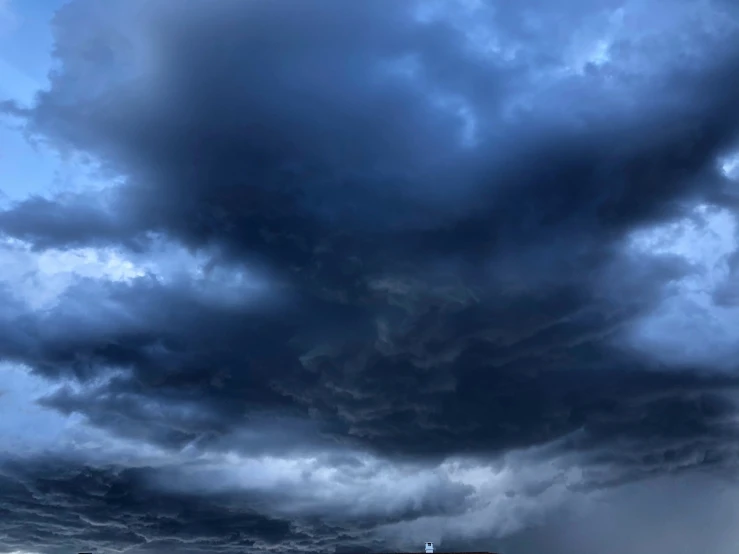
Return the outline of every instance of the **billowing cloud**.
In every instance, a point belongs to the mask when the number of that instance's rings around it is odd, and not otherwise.
[[[411,546],[430,535],[453,546],[497,539],[526,553],[555,508],[570,514],[604,496],[624,507],[648,489],[692,491],[696,473],[725,479],[737,463],[736,232],[737,182],[730,166],[739,135],[738,14],[731,2],[528,0],[522,3],[308,0],[151,2],[73,0],[56,15],[56,67],[33,105],[2,104],[31,137],[72,156],[83,156],[108,187],[29,197],[0,210],[1,254],[7,263],[0,320],[0,354],[13,370],[40,383],[34,409],[76,431],[50,451],[36,442],[8,465],[1,495],[8,511],[21,504],[33,518],[6,525],[7,549],[44,551],[62,538],[98,549],[319,551]]]

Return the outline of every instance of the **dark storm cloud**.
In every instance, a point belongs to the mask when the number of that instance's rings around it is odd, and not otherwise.
[[[67,198],[58,198],[53,201],[38,196],[24,201],[25,208],[32,211],[38,219],[45,222],[42,230],[33,224],[22,211],[7,213],[4,222],[5,231],[12,236],[28,241],[38,249],[53,247],[61,243],[71,246],[76,243],[89,244],[91,237],[99,244],[120,240],[126,231],[116,220],[115,215],[108,210],[103,202],[92,202],[72,196]],[[127,246],[134,246],[134,241],[126,241]]]
[[[303,508],[302,513],[279,514],[280,508],[304,500],[291,491],[277,489],[244,491],[226,489],[206,495],[196,491],[184,492],[160,483],[174,483],[182,474],[182,465],[167,463],[158,467],[146,466],[127,467],[117,464],[86,464],[72,457],[54,457],[46,455],[32,459],[4,456],[0,464],[0,513],[3,517],[0,523],[1,549],[11,551],[61,552],[93,550],[104,552],[127,550],[133,552],[173,550],[180,552],[237,552],[242,551],[333,552],[336,546],[373,543],[369,531],[380,525],[398,523],[424,516],[458,515],[469,509],[471,487],[448,482],[438,482],[417,498],[375,506],[376,511],[359,518],[317,504]],[[376,546],[383,549],[382,539],[374,538]]]
[[[107,245],[139,252],[164,239],[213,256],[208,274],[172,283],[148,275],[127,284],[80,282],[46,313],[24,313],[7,322],[17,331],[0,337],[3,355],[53,379],[73,376],[93,386],[62,389],[43,402],[66,413],[83,412],[94,425],[163,445],[271,451],[360,448],[388,457],[437,461],[445,456],[490,454],[557,441],[611,471],[590,479],[590,487],[698,466],[734,467],[735,377],[701,368],[666,368],[617,346],[622,332],[665,297],[667,285],[693,270],[684,261],[664,255],[639,254],[628,249],[629,232],[688,214],[698,203],[729,201],[716,162],[738,139],[737,43],[698,19],[668,31],[660,44],[652,37],[626,36],[612,45],[610,62],[563,77],[576,32],[604,19],[617,3],[566,3],[582,15],[532,2],[541,20],[529,23],[519,5],[481,19],[501,50],[484,49],[458,11],[427,22],[414,19],[412,3],[397,1],[270,2],[119,3],[72,2],[56,17],[58,69],[33,107],[12,112],[26,117],[28,131],[63,149],[80,150],[99,159],[104,171],[127,180],[108,194],[30,199],[0,213],[0,231],[44,249]],[[239,303],[202,290],[213,272],[247,268],[267,283],[261,293],[236,289]],[[278,416],[285,424],[278,438],[265,431]],[[261,433],[251,442],[238,439],[250,425]]]
[[[227,552],[243,550],[267,551],[279,547],[280,552],[316,551],[316,544],[325,540],[325,552],[342,533],[344,541],[351,537],[343,529],[324,525],[314,529],[309,522],[303,524],[263,515],[243,498],[238,502],[227,498],[206,500],[196,497],[152,490],[148,483],[153,469],[95,468],[66,461],[41,459],[32,464],[4,461],[0,470],[0,481],[3,493],[0,502],[2,544],[5,549],[21,551],[56,552],[85,551],[91,547],[100,552],[119,551],[124,548],[136,552],[151,550],[158,551],[175,548],[181,552]]]

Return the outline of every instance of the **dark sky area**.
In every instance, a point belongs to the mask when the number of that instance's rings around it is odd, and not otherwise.
[[[8,96],[0,104],[4,124],[60,159],[77,159],[86,184],[59,183],[39,191],[0,174],[0,188],[14,190],[0,204],[0,429],[0,552],[22,554],[85,552],[146,554],[331,553],[418,550],[431,539],[440,550],[497,550],[507,554],[730,554],[739,544],[739,227],[739,2],[717,0],[71,0],[55,11],[49,80],[30,101]]]

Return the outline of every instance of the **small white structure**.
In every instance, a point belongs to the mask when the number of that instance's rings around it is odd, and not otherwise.
[[[425,552],[428,554],[432,554],[434,551],[434,547],[432,542],[429,542],[425,543]]]

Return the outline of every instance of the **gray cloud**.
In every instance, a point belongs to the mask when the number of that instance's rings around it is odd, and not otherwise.
[[[77,0],[64,7],[55,18],[57,69],[32,107],[5,104],[5,111],[24,120],[27,132],[63,151],[83,152],[115,183],[107,190],[28,199],[0,211],[0,233],[38,253],[98,248],[141,263],[142,271],[127,280],[76,278],[46,311],[32,310],[18,290],[8,289],[8,315],[1,316],[0,355],[61,386],[45,395],[40,404],[123,439],[175,452],[246,456],[319,457],[324,464],[362,454],[392,464],[413,463],[427,469],[463,456],[484,465],[523,450],[526,460],[569,459],[583,471],[576,483],[563,483],[562,473],[517,485],[521,497],[581,495],[648,478],[705,470],[731,474],[736,464],[736,376],[731,367],[694,363],[669,364],[630,343],[633,329],[676,293],[676,285],[700,270],[680,253],[634,248],[634,234],[685,218],[701,220],[700,205],[734,213],[737,194],[718,162],[737,145],[736,13],[729,3],[709,2],[694,8],[682,2],[525,2],[499,9],[448,2],[435,6],[396,1],[224,2],[109,2],[105,6]],[[252,543],[221,540],[221,549],[330,548],[372,538],[361,533],[470,512],[485,514],[483,489],[428,481],[428,496],[384,514],[375,504],[343,530],[319,525],[348,508],[332,500],[276,520],[244,514]],[[239,520],[195,502],[188,532],[214,546]],[[101,547],[141,542],[121,535],[84,539]],[[184,270],[162,255],[162,246],[184,249]],[[731,280],[705,293],[729,305]],[[300,498],[293,482],[276,484],[285,498]],[[650,33],[638,25],[659,15],[662,23]],[[462,524],[446,536],[467,540]],[[190,474],[180,488],[201,490]],[[315,526],[299,532],[289,518]],[[15,548],[24,542],[19,533],[6,543]],[[156,526],[152,536],[174,537]]]
[[[628,551],[641,554],[659,551],[668,551],[687,554],[698,549],[707,549],[718,553],[729,552],[734,541],[734,530],[726,523],[735,516],[734,499],[735,492],[733,480],[714,480],[701,475],[694,475],[684,480],[659,479],[649,484],[632,484],[609,496],[588,504],[587,508],[573,507],[560,511],[541,521],[532,529],[511,535],[499,543],[501,552],[515,554],[540,551],[544,549],[556,552],[586,553],[595,551],[607,554]],[[486,546],[485,541],[475,542],[458,542],[454,546],[460,549],[473,549]]]
[[[93,547],[105,550],[138,547],[143,551],[177,548],[187,552],[240,549],[272,550],[279,545],[280,551],[302,551],[306,544],[313,544],[309,525],[301,527],[284,520],[267,517],[244,505],[240,507],[182,495],[152,492],[147,485],[147,468],[118,470],[75,466],[54,461],[45,463],[39,461],[30,468],[19,463],[6,463],[2,470],[3,500],[0,509],[3,513],[2,532],[5,547],[10,549],[67,552],[71,549],[83,550]],[[330,528],[324,525],[321,535],[325,538]],[[341,534],[341,529],[332,529],[335,536]]]

